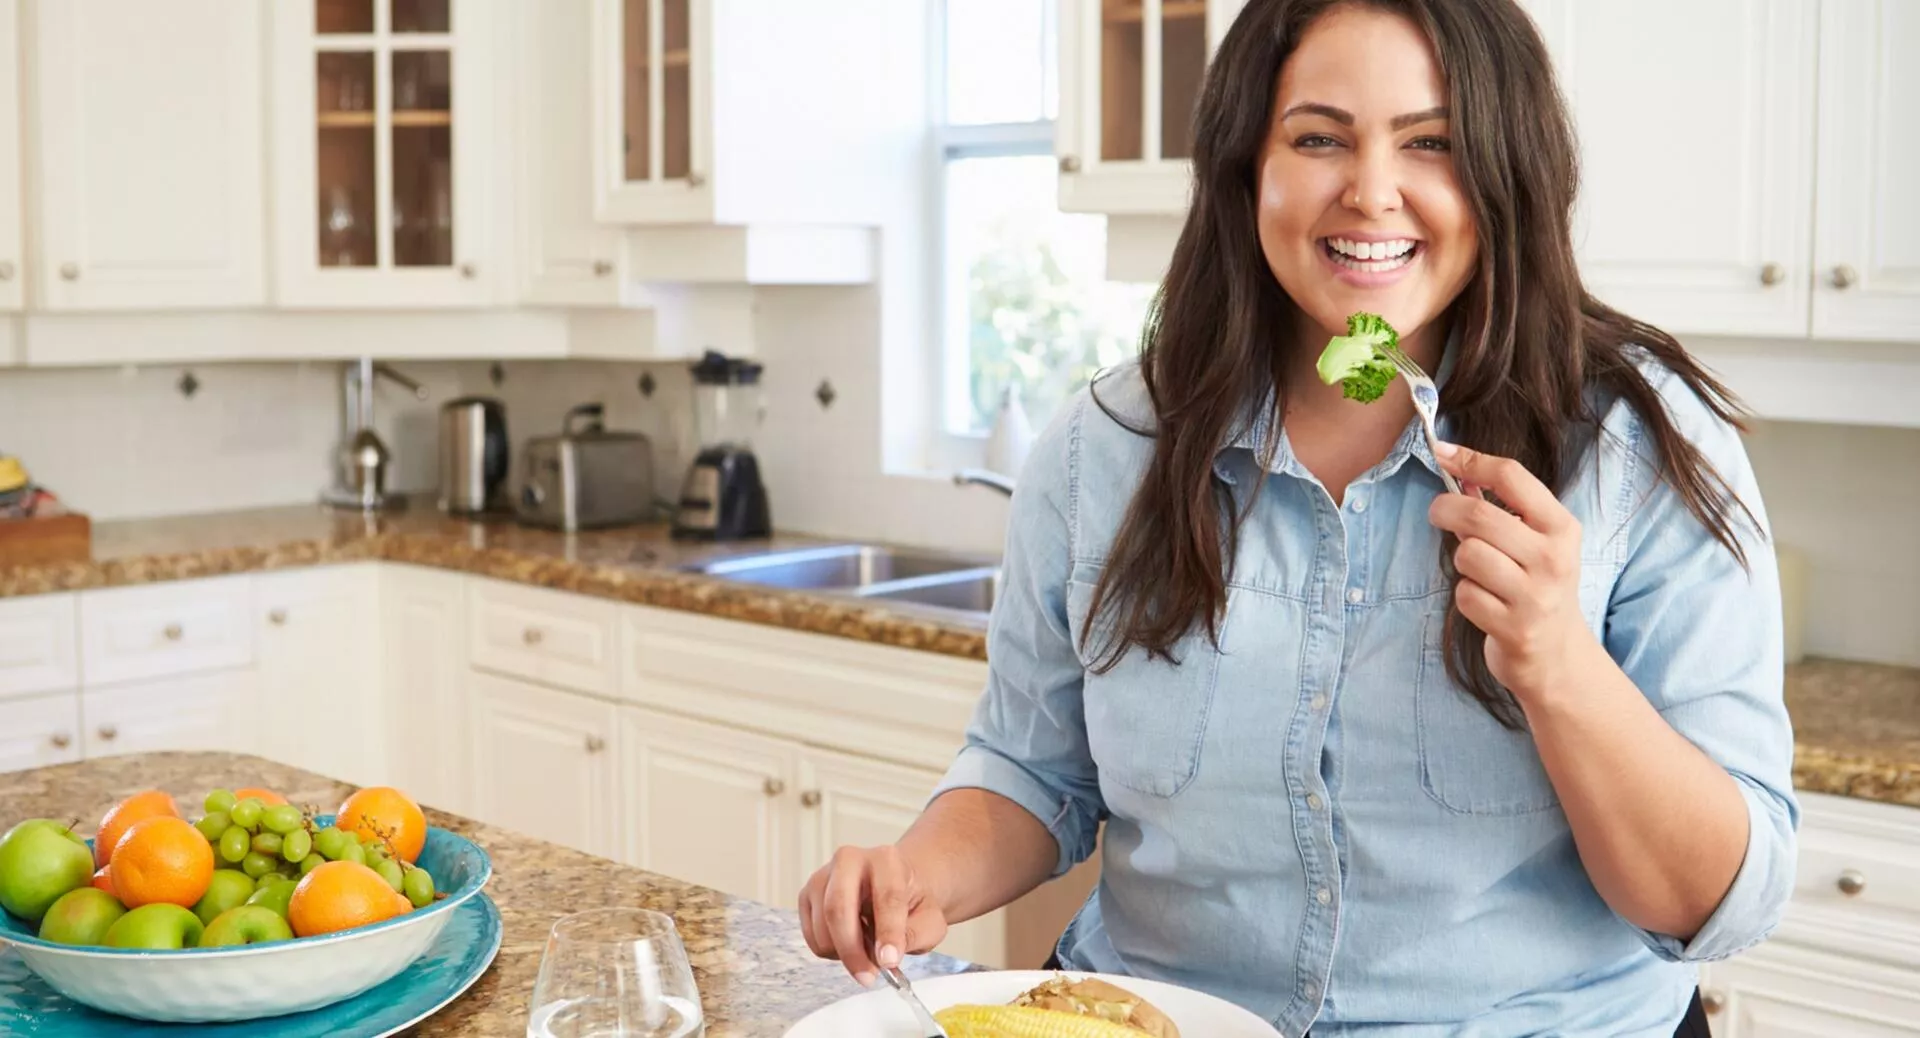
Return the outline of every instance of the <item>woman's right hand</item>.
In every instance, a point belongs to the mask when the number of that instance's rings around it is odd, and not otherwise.
[[[935,902],[909,862],[895,845],[868,848],[842,847],[809,880],[798,897],[802,934],[815,955],[840,961],[863,986],[872,986],[878,969],[898,966],[903,955],[929,951],[945,937],[948,925],[941,907]],[[868,920],[874,937],[869,945]]]

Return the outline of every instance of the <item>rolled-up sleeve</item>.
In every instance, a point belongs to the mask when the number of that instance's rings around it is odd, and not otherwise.
[[[1778,923],[1793,889],[1799,808],[1792,789],[1793,739],[1783,697],[1782,619],[1777,567],[1760,495],[1738,431],[1712,414],[1679,380],[1669,375],[1662,391],[1681,434],[1694,444],[1754,519],[1734,510],[1734,529],[1747,556],[1746,568],[1691,515],[1678,493],[1656,476],[1657,456],[1647,430],[1635,420],[1625,437],[1638,474],[1625,482],[1632,496],[1624,501],[1626,558],[1606,615],[1605,641],[1609,652],[1672,727],[1728,772],[1744,797],[1749,831],[1744,859],[1729,890],[1701,929],[1687,940],[1640,929],[1641,937],[1658,956],[1671,961],[1697,962],[1725,958],[1762,941]]]
[[[1001,585],[988,631],[989,675],[962,747],[933,796],[960,788],[984,789],[1014,801],[1046,826],[1059,846],[1056,877],[1093,854],[1097,828],[1105,810],[1087,741],[1082,700],[1083,667],[1074,645],[1065,601],[1072,562],[1074,506],[1077,496],[1075,447],[1087,397],[1082,394],[1069,403],[1036,441],[1012,497]]]

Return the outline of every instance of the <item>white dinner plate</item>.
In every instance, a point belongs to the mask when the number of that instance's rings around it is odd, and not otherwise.
[[[1182,1038],[1283,1038],[1277,1030],[1245,1009],[1201,992],[1168,984],[1134,978],[1067,971],[1075,979],[1093,975],[1138,994],[1162,1010],[1182,1032]],[[883,985],[815,1011],[786,1032],[785,1038],[923,1038],[912,1012],[898,994]],[[914,982],[914,990],[931,1011],[962,1003],[1002,1004],[1058,974],[1046,971],[1000,971],[951,975]]]

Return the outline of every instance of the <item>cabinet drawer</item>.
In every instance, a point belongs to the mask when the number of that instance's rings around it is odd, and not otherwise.
[[[79,698],[86,757],[90,759],[125,754],[171,751],[211,751],[256,752],[257,747],[247,743],[254,735],[252,724],[259,717],[254,674],[251,670],[231,670],[118,686],[109,690],[83,692]]]
[[[0,702],[0,772],[4,772],[77,761],[81,758],[82,740],[79,730],[78,694],[71,691]]]
[[[1837,946],[1845,952],[1864,952],[1910,965],[1920,965],[1920,809],[1813,794],[1800,794],[1805,811],[1799,837],[1799,854],[1789,919],[1804,940]]]
[[[474,666],[590,694],[612,696],[616,685],[615,621],[618,609],[613,601],[493,581],[473,581],[469,586],[469,655]]]
[[[0,600],[0,698],[77,688],[81,681],[77,648],[75,595],[51,594]]]
[[[93,686],[243,666],[252,663],[251,578],[242,576],[81,593],[79,610],[82,639],[82,674],[85,685]]]

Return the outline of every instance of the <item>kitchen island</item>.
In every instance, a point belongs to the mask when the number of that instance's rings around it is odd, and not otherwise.
[[[428,808],[428,821],[473,840],[491,856],[494,872],[485,890],[502,912],[503,944],[491,968],[461,997],[408,1035],[501,1038],[523,1034],[547,932],[554,921],[572,911],[607,906],[638,906],[673,916],[687,945],[707,1017],[707,1038],[777,1038],[807,1013],[860,990],[837,964],[820,961],[806,949],[793,914]],[[184,812],[197,817],[199,802],[209,789],[250,785],[274,789],[294,802],[330,811],[355,787],[248,755],[205,752],[135,754],[0,775],[0,828],[27,817],[80,818],[79,831],[91,837],[101,815],[121,797],[152,787],[171,793]],[[965,965],[942,955],[910,958],[908,974],[923,977],[960,971]]]

